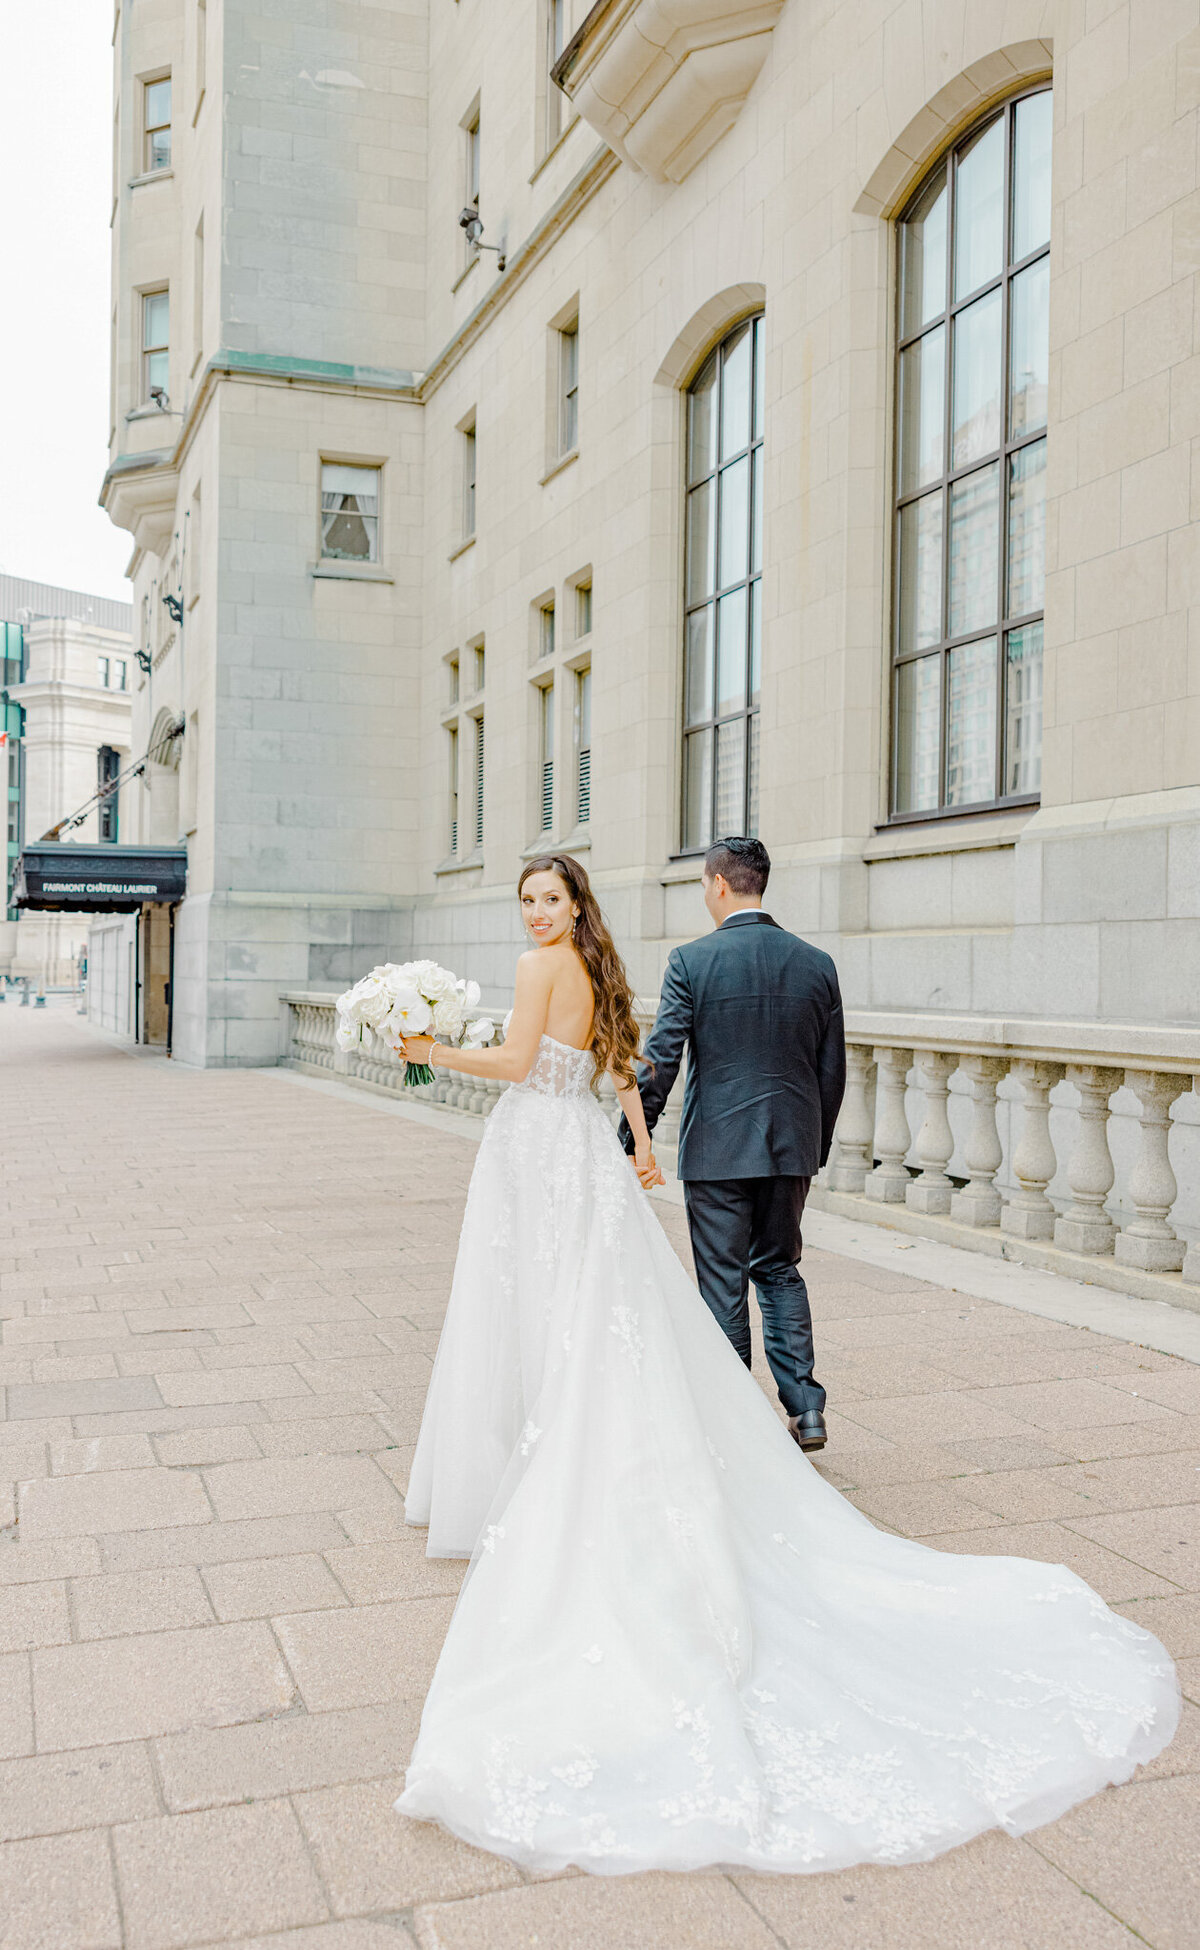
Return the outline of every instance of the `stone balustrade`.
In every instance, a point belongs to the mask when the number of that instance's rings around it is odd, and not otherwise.
[[[1200,1238],[1190,1244],[1178,1226],[1181,1200],[1171,1149],[1187,1150],[1186,1203],[1196,1230],[1200,1207],[1200,1031],[1182,1026],[1156,1029],[1127,1024],[850,1012],[847,1016],[847,1088],[830,1163],[810,1198],[814,1204],[1063,1272],[1104,1286],[1200,1306]],[[1119,1184],[1113,1139],[1120,1132],[1123,1170]]]
[[[1118,1290],[1200,1307],[1200,1028],[1155,1029],[1123,1024],[849,1011],[847,1015],[847,1086],[831,1159],[810,1193],[811,1205],[1031,1264]],[[283,1062],[393,1094],[402,1088],[401,1066],[391,1052],[337,1052],[333,994],[283,995]],[[476,1116],[487,1115],[506,1085],[442,1075],[406,1097]],[[656,1131],[656,1149],[669,1161],[678,1137],[679,1084]],[[620,1114],[608,1079],[599,1093],[615,1123]],[[1182,1201],[1172,1150],[1187,1154]],[[1192,1244],[1178,1225],[1183,1203],[1191,1216]],[[643,1028],[653,1019],[653,1003],[638,1002]]]

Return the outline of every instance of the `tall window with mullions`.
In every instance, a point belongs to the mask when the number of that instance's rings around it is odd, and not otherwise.
[[[1048,87],[1011,100],[953,149],[924,183],[899,225],[900,264],[895,555],[892,811],[899,818],[1034,800],[1040,791],[1052,104]]]
[[[762,583],[764,321],[761,315],[738,326],[711,354],[687,395],[687,494],[686,517],[682,849],[704,850],[715,836],[757,832]]]

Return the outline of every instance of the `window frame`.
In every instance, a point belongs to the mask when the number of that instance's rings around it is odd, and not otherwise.
[[[378,567],[382,560],[382,505],[383,465],[379,462],[320,454],[318,462],[318,562],[358,563]],[[326,514],[335,515],[342,511],[325,509],[325,477],[326,469],[349,468],[365,473],[372,473],[376,476],[375,511],[373,516],[356,510],[367,534],[370,549],[365,556],[331,552],[326,546]],[[339,492],[330,488],[329,493]]]
[[[765,525],[756,494],[756,455],[763,455],[757,487],[765,489],[765,376],[761,398],[758,389],[759,350],[765,375],[765,309],[761,304],[726,326],[718,339],[709,345],[682,394],[682,498],[680,700],[677,720],[680,763],[678,794],[678,859],[702,857],[717,836],[717,728],[741,720],[743,730],[742,833],[757,834],[758,771],[761,761],[761,667],[759,693],[752,691],[755,583],[759,590],[759,650],[761,666]],[[744,705],[722,714],[717,693],[719,674],[718,611],[721,598],[734,593],[739,586],[746,591],[746,653]],[[724,586],[720,580],[721,474],[744,456],[748,462],[746,509],[746,569],[741,579]],[[746,444],[723,456],[721,449],[725,364],[729,350],[748,328],[750,336],[748,398],[750,436]],[[690,597],[689,506],[691,496],[704,484],[711,484],[714,500],[711,531],[713,558],[711,588],[695,601]],[[711,613],[710,709],[706,717],[687,720],[688,650],[691,617],[707,608]],[[712,464],[704,473],[691,474],[691,399],[713,359],[717,365],[713,394],[714,431]],[[688,840],[688,742],[706,736],[709,751],[708,822],[710,836],[701,843]],[[756,526],[760,553],[757,569],[753,558]]]
[[[169,283],[140,290],[141,393],[140,398],[142,405],[156,405],[151,396],[151,374],[150,360],[161,356],[166,362],[165,383],[161,388],[169,401],[170,394],[171,309]],[[165,337],[162,342],[148,343],[148,329],[149,309],[153,299],[166,299],[166,318]]]
[[[538,720],[537,736],[538,756],[536,826],[541,837],[554,832],[555,792],[555,713],[557,706],[555,679],[552,672],[549,677],[541,680],[535,685]]]
[[[592,668],[590,661],[575,668],[573,695],[573,740],[575,815],[575,826],[579,828],[590,826],[591,760],[592,741],[591,732],[592,699],[591,694]]]
[[[159,72],[141,77],[141,173],[146,176],[157,176],[170,171],[173,166],[173,141],[174,91],[172,72],[169,68]],[[166,121],[150,121],[150,91],[165,83],[169,91],[168,115]],[[152,161],[152,137],[161,134],[164,129],[167,133],[166,160],[159,162]]]
[[[580,367],[579,318],[577,314],[557,328],[558,344],[558,440],[556,457],[561,460],[579,450],[579,373]]]
[[[477,423],[474,418],[460,428],[462,440],[461,459],[462,470],[461,491],[461,522],[460,539],[464,542],[475,538],[477,531],[477,489],[478,485],[477,466]]]
[[[923,175],[892,225],[895,242],[892,450],[890,490],[891,552],[888,688],[890,714],[885,828],[1038,807],[1042,791],[1005,793],[1008,703],[1007,640],[1021,630],[1042,625],[1044,652],[1045,590],[1040,608],[1008,614],[1010,484],[1014,456],[1049,440],[1049,415],[1035,430],[1010,434],[1012,288],[1016,280],[1050,255],[1050,235],[1019,259],[1013,257],[1015,126],[1019,105],[1053,89],[1048,76],[1018,89],[976,119]],[[948,802],[950,658],[953,652],[995,640],[993,797],[961,802]],[[990,622],[950,634],[951,505],[954,485],[992,467],[997,470],[996,607]],[[999,293],[1000,315],[998,445],[953,465],[955,319],[993,293]],[[1000,121],[1004,128],[1002,260],[999,272],[960,297],[955,296],[957,161]],[[940,573],[941,635],[936,643],[901,651],[901,511],[937,494],[941,501]],[[900,772],[899,674],[901,667],[937,657],[939,683],[937,805],[899,810],[896,804]],[[939,329],[945,334],[942,356],[942,453],[940,474],[903,490],[903,355]],[[945,291],[942,309],[905,332],[904,231],[940,177],[946,194]]]

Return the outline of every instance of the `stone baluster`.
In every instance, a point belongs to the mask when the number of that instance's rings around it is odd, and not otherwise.
[[[1187,1245],[1182,1270],[1182,1276],[1185,1283],[1200,1285],[1200,1236]],[[1192,1088],[1200,1099],[1200,1072],[1192,1078]]]
[[[1004,1206],[1001,1216],[1001,1230],[1013,1236],[1028,1240],[1053,1239],[1056,1217],[1054,1208],[1045,1191],[1055,1172],[1057,1161],[1049,1127],[1049,1092],[1065,1073],[1062,1065],[1034,1059],[1020,1059],[1012,1065],[1012,1075],[1023,1085],[1024,1103],[1020,1136],[1013,1155],[1012,1165],[1019,1189]]]
[[[849,1044],[846,1051],[847,1079],[845,1094],[836,1126],[834,1155],[826,1171],[827,1184],[834,1190],[860,1194],[873,1167],[873,1147],[875,1124],[875,1087],[876,1067],[873,1052],[869,1046]]]
[[[907,1048],[877,1047],[872,1053],[877,1067],[875,1151],[881,1161],[866,1178],[863,1189],[867,1197],[886,1203],[903,1203],[910,1180],[905,1163],[911,1140],[905,1105],[906,1080],[912,1061],[912,1050]]]
[[[924,1116],[915,1143],[920,1176],[906,1186],[905,1200],[909,1207],[927,1214],[945,1214],[950,1210],[952,1186],[946,1171],[954,1146],[947,1108],[949,1079],[958,1066],[958,1055],[923,1051],[916,1058],[917,1069],[924,1096]]]
[[[1130,1179],[1129,1192],[1136,1209],[1136,1217],[1117,1234],[1114,1257],[1120,1263],[1151,1271],[1180,1271],[1184,1262],[1184,1247],[1167,1219],[1176,1196],[1177,1184],[1169,1159],[1170,1106],[1189,1086],[1190,1079],[1172,1074],[1126,1069],[1124,1082],[1141,1103],[1141,1139],[1136,1163]]]
[[[994,1181],[1003,1156],[996,1115],[996,1085],[1007,1069],[1007,1059],[976,1055],[963,1058],[961,1066],[971,1085],[972,1113],[964,1154],[968,1175],[968,1184],[951,1195],[950,1208],[952,1218],[973,1227],[989,1227],[999,1224],[1003,1201]]]
[[[1112,1252],[1117,1229],[1105,1210],[1105,1200],[1113,1185],[1115,1173],[1109,1149],[1107,1130],[1110,1098],[1121,1084],[1121,1071],[1092,1065],[1068,1065],[1066,1079],[1076,1087],[1080,1098],[1075,1140],[1066,1172],[1072,1201],[1054,1227],[1055,1245],[1080,1253],[1098,1254]]]

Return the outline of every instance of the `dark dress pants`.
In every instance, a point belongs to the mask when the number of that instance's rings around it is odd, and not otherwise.
[[[811,1314],[806,1285],[796,1266],[802,1251],[801,1222],[810,1179],[805,1177],[762,1177],[723,1181],[684,1181],[684,1193],[697,1280],[701,1295],[741,1359],[749,1366],[752,1358],[747,1286],[753,1279],[761,1308],[765,1351],[782,1402],[789,1416],[825,1408],[825,1390],[813,1377],[814,1352]]]

